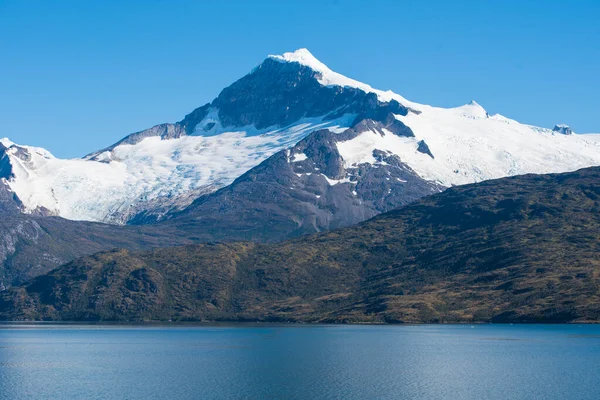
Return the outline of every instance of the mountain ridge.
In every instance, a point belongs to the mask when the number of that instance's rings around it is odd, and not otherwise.
[[[121,250],[101,253],[69,263],[20,287],[0,293],[0,318],[8,320],[103,321],[176,321],[227,320],[287,322],[424,323],[523,322],[600,322],[599,230],[600,226],[600,167],[569,173],[519,176],[454,187],[352,227],[295,239],[274,245],[251,243],[216,243],[154,250],[138,253]]]

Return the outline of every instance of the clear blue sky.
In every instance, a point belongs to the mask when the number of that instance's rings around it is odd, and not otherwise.
[[[381,89],[390,89],[413,101],[442,106],[458,106],[474,99],[492,113],[498,113],[528,123],[552,128],[555,123],[569,123],[576,132],[600,132],[600,1],[509,1],[326,0],[282,1],[94,1],[0,0],[0,137],[7,136],[16,142],[44,147],[61,157],[76,157],[111,144],[127,134],[159,123],[179,121],[189,111],[213,99],[221,89],[247,73],[267,56],[306,47],[332,69]]]

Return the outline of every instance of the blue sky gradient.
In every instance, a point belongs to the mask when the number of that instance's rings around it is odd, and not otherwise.
[[[333,70],[383,90],[390,89],[413,101],[448,107],[475,100],[488,110],[529,124],[551,127],[556,123],[567,123],[577,132],[600,132],[600,25],[596,19],[600,12],[599,1],[421,1],[381,0],[363,1],[341,0],[268,1],[35,1],[0,0],[0,137],[7,136],[15,142],[45,147],[59,157],[77,157],[111,144],[127,134],[159,123],[179,121],[185,114],[214,98],[221,89],[250,71],[267,56],[305,47]]]

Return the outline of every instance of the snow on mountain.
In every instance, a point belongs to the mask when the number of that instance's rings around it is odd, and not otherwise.
[[[412,129],[417,138],[426,142],[435,159],[419,157],[415,159],[415,153],[405,152],[400,153],[423,178],[434,180],[446,186],[470,183],[484,180],[528,173],[553,173],[570,171],[585,167],[600,165],[600,135],[594,134],[565,136],[546,129],[526,125],[497,115],[489,117],[481,115],[479,117],[465,116],[461,109],[449,109],[431,108],[422,108],[422,113],[397,117]]]
[[[282,62],[298,63],[308,67],[318,73],[317,81],[324,86],[336,86],[356,88],[368,93],[375,93],[379,99],[384,102],[388,102],[391,100],[395,100],[408,107],[412,107],[413,103],[399,95],[390,91],[383,91],[372,88],[370,85],[352,79],[333,71],[311,54],[308,49],[304,48],[291,52],[285,53],[282,55],[270,55],[269,58]]]
[[[389,132],[367,131],[349,141],[339,141],[337,146],[348,167],[362,163],[374,163],[373,150],[387,151],[397,155],[423,178],[447,186],[471,183],[501,177],[529,173],[549,173],[570,171],[585,167],[600,165],[600,134],[570,135],[571,131],[566,125],[557,125],[553,130],[526,125],[497,114],[490,116],[484,108],[474,101],[459,107],[447,109],[414,103],[391,91],[382,91],[334,72],[315,58],[304,48],[295,52],[271,57],[280,61],[296,62],[311,68],[319,73],[319,82],[324,85],[354,87],[377,95],[381,101],[397,101],[411,110],[406,116],[395,116],[413,131],[415,137],[400,137]],[[419,151],[418,147],[423,141],[434,156],[433,158]]]
[[[9,139],[5,137],[6,138],[0,138],[0,144],[1,144],[6,147],[9,147],[13,145],[14,143]]]
[[[99,154],[95,160],[83,159],[57,159],[46,150],[27,146],[11,145],[7,151],[13,167],[13,177],[8,179],[8,183],[30,212],[42,206],[52,213],[68,219],[121,223],[134,212],[163,203],[180,208],[187,205],[202,193],[213,191],[230,183],[237,177],[279,150],[291,146],[315,129],[336,129],[350,125],[351,115],[325,122],[317,118],[300,120],[288,127],[259,130],[250,127],[244,130],[214,132],[209,136],[185,136],[175,139],[163,140],[159,137],[148,137],[134,145],[126,144],[118,146],[111,151]]]
[[[334,142],[347,170],[354,170],[358,165],[383,163],[381,154],[393,155],[424,180],[448,186],[525,173],[563,172],[600,164],[600,135],[580,135],[561,125],[553,130],[525,125],[499,115],[490,115],[475,101],[460,107],[445,109],[411,102],[392,91],[382,91],[332,71],[304,48],[294,52],[271,56],[249,74],[227,88],[211,103],[196,109],[177,124],[164,124],[130,135],[114,145],[81,159],[62,160],[39,148],[17,145],[4,138],[0,141],[10,162],[10,174],[5,173],[4,179],[30,213],[41,208],[67,219],[125,223],[141,214],[149,213],[159,219],[161,215],[186,207],[197,197],[228,185],[244,173],[279,151],[293,146],[316,130],[328,129],[341,135]],[[341,133],[357,123],[374,118],[388,128],[366,128],[349,138]],[[349,181],[346,176],[324,176],[332,184]],[[390,118],[410,134],[393,133]],[[296,154],[293,163],[306,162],[306,154]]]
[[[372,150],[388,151],[399,156],[401,160],[412,168],[424,179],[434,181],[446,186],[465,184],[484,180],[528,173],[548,173],[569,171],[600,164],[600,134],[572,135],[567,136],[550,130],[522,124],[498,115],[490,117],[480,105],[472,103],[461,107],[449,109],[422,106],[419,113],[409,113],[405,116],[395,116],[413,131],[415,137],[400,137],[389,132],[368,131],[351,140],[338,142],[338,150],[348,166],[374,162]],[[425,142],[433,157],[417,150],[421,142]]]

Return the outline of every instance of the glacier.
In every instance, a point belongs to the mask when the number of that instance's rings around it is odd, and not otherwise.
[[[4,139],[13,169],[13,176],[5,180],[30,213],[43,207],[51,214],[74,220],[92,221],[121,224],[126,222],[127,218],[144,209],[165,205],[167,210],[182,209],[200,195],[214,191],[229,184],[236,178],[280,150],[292,146],[312,131],[320,129],[341,129],[350,125],[353,115],[346,115],[337,119],[325,121],[319,118],[304,119],[284,128],[276,127],[259,130],[250,127],[233,131],[214,132],[207,136],[191,135],[165,140],[158,137],[148,137],[137,143],[119,145],[112,150],[97,154],[94,158],[60,159],[43,149],[29,146],[21,146]]]

